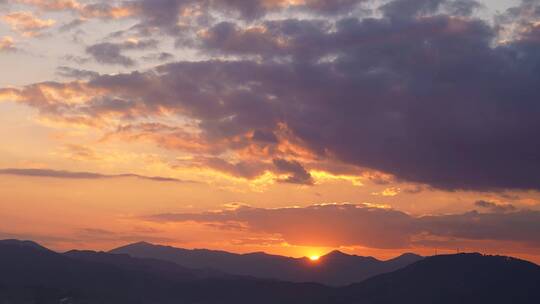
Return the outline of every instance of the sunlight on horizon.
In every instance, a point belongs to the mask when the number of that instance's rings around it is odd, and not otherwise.
[[[317,255],[313,255],[309,257],[310,260],[314,262],[318,261],[320,258],[321,257]]]

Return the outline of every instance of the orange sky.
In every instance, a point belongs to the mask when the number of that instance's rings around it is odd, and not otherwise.
[[[339,84],[348,64],[335,65],[327,76],[313,80],[326,64],[341,61],[339,49],[329,54],[308,54],[343,41],[326,37],[344,30],[335,23],[344,11],[306,1],[265,1],[254,15],[238,7],[229,8],[249,25],[234,24],[224,46],[219,44],[216,18],[206,24],[197,17],[221,13],[222,8],[203,7],[196,2],[179,10],[172,23],[154,19],[143,6],[118,3],[99,9],[74,1],[36,1],[0,1],[0,125],[0,238],[31,239],[60,251],[74,248],[104,250],[139,241],[193,248],[221,249],[236,252],[262,251],[291,256],[317,256],[335,250],[387,259],[408,251],[428,255],[438,252],[474,251],[517,256],[540,262],[540,244],[537,221],[540,210],[539,188],[518,178],[520,170],[535,178],[529,164],[508,173],[490,169],[525,154],[506,150],[509,141],[501,140],[501,158],[487,156],[470,172],[466,150],[477,157],[481,148],[467,140],[455,144],[453,153],[436,145],[450,143],[436,133],[455,128],[457,135],[480,134],[476,142],[496,142],[473,122],[432,126],[433,135],[412,123],[398,125],[414,106],[403,107],[393,101],[412,102],[431,92],[419,90],[400,99],[408,84],[391,84],[388,89],[361,94],[353,90],[356,83]],[[481,30],[473,31],[474,22],[517,3],[510,1],[491,1],[477,15],[463,16],[445,10],[409,17],[420,26],[431,26],[431,18],[447,18],[447,25],[437,35],[450,39],[484,34]],[[530,8],[523,6],[513,23],[497,34],[502,46],[525,40],[539,29]],[[306,47],[295,45],[298,33],[289,36],[272,22],[296,15],[327,23],[304,28],[306,32],[323,36]],[[423,31],[397,28],[395,35],[351,39],[365,43],[393,43],[406,35],[412,40]],[[412,165],[402,163],[402,155],[426,147],[425,138],[431,139],[433,153],[406,156]],[[383,63],[363,76],[381,77],[392,74]],[[361,84],[367,91],[395,80],[391,77]],[[418,58],[412,58],[393,72],[414,75],[419,72],[407,65]],[[502,174],[476,183],[458,179],[458,175],[488,177]],[[506,131],[517,141],[524,137],[521,126]],[[423,65],[439,59],[426,48]],[[288,59],[303,67],[289,75]],[[434,99],[446,104],[446,96],[438,92]],[[394,148],[393,141],[404,141],[403,150]],[[386,26],[381,16],[383,9],[372,17]],[[366,108],[356,108],[356,101],[370,103]],[[343,78],[361,81],[355,73]],[[523,164],[518,161],[507,166],[513,168]],[[344,43],[343,52],[353,52]],[[242,60],[244,65],[231,66]],[[314,81],[306,88],[304,82]]]

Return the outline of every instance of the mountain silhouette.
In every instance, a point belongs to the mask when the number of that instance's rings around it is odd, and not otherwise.
[[[11,240],[0,242],[0,303],[21,304],[31,303],[42,304],[149,304],[250,304],[254,303],[269,304],[274,303],[293,304],[377,304],[396,303],[403,304],[446,303],[475,304],[540,303],[540,266],[526,261],[508,257],[473,254],[443,255],[424,258],[398,270],[373,277],[361,282],[342,287],[330,287],[314,283],[296,283],[232,275],[217,271],[189,269],[171,262],[148,258],[138,258],[123,254],[87,251],[71,251],[64,253],[57,253],[32,242]],[[322,257],[319,263],[346,263],[354,257],[336,251]],[[410,259],[414,256],[405,255],[398,259]],[[257,252],[254,256],[265,256]]]
[[[334,303],[368,303],[388,304],[392,303],[409,304],[436,303],[440,304],[461,303],[484,303],[488,304],[501,303],[525,304],[540,303],[540,266],[529,262],[513,258],[501,256],[488,256],[476,253],[469,254],[443,255],[429,257],[394,272],[377,276],[358,284],[354,284],[341,290],[338,297],[334,299]]]
[[[320,258],[315,262],[307,258],[293,258],[267,254],[260,252],[244,254],[237,254],[221,251],[198,249],[192,250],[151,244],[144,242],[139,242],[111,250],[110,253],[117,253],[128,254],[134,257],[152,258],[170,261],[189,268],[209,268],[219,270],[227,273],[262,278],[267,278],[293,282],[315,282],[335,286],[342,286],[362,281],[376,275],[393,271],[422,259],[422,257],[414,254],[406,254],[388,261],[381,261],[374,258],[346,254],[339,251],[334,251]]]
[[[203,304],[224,303],[316,303],[317,299],[327,298],[331,289],[318,284],[298,284],[227,275],[219,272],[193,270],[182,267],[170,262],[148,259],[134,258],[130,256],[88,251],[72,251],[62,254],[51,251],[39,246],[29,246],[27,242],[10,240],[0,242],[0,303],[38,303],[42,304],[55,303],[92,304],[96,303],[133,304],[161,303],[166,304],[199,303]]]
[[[139,271],[156,274],[165,277],[177,279],[181,278],[188,280],[210,278],[232,278],[233,276],[222,272],[210,269],[198,269],[196,270],[183,267],[171,262],[148,258],[135,258],[125,254],[114,254],[102,252],[72,250],[63,254],[66,256],[81,261],[111,265],[125,270],[134,271]]]

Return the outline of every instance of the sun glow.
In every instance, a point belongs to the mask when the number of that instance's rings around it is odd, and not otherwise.
[[[318,261],[320,257],[321,256],[315,255],[313,255],[308,258],[312,261]]]

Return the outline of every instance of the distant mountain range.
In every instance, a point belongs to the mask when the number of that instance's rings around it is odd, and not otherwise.
[[[472,254],[443,255],[424,258],[395,271],[375,276],[361,282],[341,287],[330,287],[316,283],[297,283],[227,274],[219,270],[186,268],[175,263],[158,259],[133,257],[129,255],[88,251],[72,251],[59,254],[30,241],[7,240],[0,242],[0,303],[21,304],[25,303],[48,304],[149,304],[219,304],[286,303],[303,304],[408,304],[449,303],[500,304],[504,303],[529,304],[540,303],[540,266],[526,261],[508,257]],[[338,256],[338,261],[349,261],[350,256],[335,252],[318,261],[318,267]],[[280,257],[270,256],[265,258],[271,261]]]
[[[314,262],[307,258],[295,258],[266,254],[261,252],[245,254],[234,254],[229,252],[200,249],[191,250],[140,242],[111,250],[110,253],[117,253],[126,254],[135,257],[160,259],[172,262],[185,267],[198,269],[209,268],[232,274],[274,279],[293,282],[315,282],[335,286],[345,285],[362,281],[370,277],[380,274],[394,271],[422,259],[422,257],[414,254],[408,253],[387,261],[381,261],[374,258],[346,254],[339,251],[334,251],[321,257],[318,261]]]

